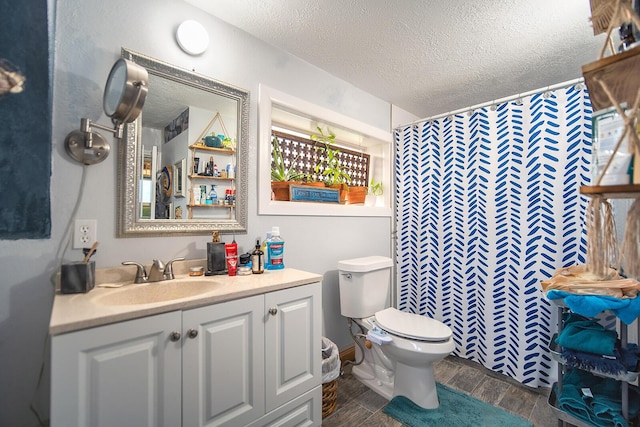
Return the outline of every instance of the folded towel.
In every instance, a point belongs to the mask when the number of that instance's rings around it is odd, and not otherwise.
[[[565,365],[570,368],[578,368],[586,370],[597,371],[605,374],[616,375],[636,370],[638,362],[638,345],[630,343],[626,349],[619,348],[617,345],[614,351],[614,359],[595,354],[578,351],[564,347],[562,351],[562,356],[565,361]]]
[[[595,425],[595,418],[590,407],[583,401],[581,392],[579,388],[573,385],[567,384],[563,384],[562,391],[559,395],[556,387],[557,402],[558,408],[578,419],[586,423]]]
[[[593,317],[606,310],[610,310],[622,321],[628,325],[634,322],[640,315],[640,297],[622,299],[613,297],[597,295],[577,295],[562,291],[554,290],[547,291],[547,297],[551,300],[560,299],[564,299],[565,304],[574,312],[589,317]]]
[[[598,323],[598,319],[589,319],[587,320],[575,320],[566,322],[564,327],[556,339],[556,342],[563,347],[584,352],[610,356],[614,356],[615,345],[617,338],[617,333],[613,330],[608,330]]]
[[[558,407],[569,414],[587,423],[596,425],[595,415],[583,397],[582,388],[587,387],[592,383],[590,378],[581,378],[581,371],[574,369],[568,371],[563,377],[563,385],[562,390],[559,394],[556,389]]]
[[[610,378],[597,377],[588,372],[577,369],[571,369],[564,375],[562,391],[558,397],[558,406],[575,417],[597,426],[628,427],[628,423],[621,414],[621,383]],[[637,387],[629,386],[629,417],[634,418],[640,411],[640,396]],[[587,389],[591,390],[589,395],[582,391]]]

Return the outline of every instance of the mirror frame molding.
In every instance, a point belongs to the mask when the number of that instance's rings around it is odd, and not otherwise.
[[[124,138],[119,141],[117,173],[117,237],[145,237],[175,235],[204,235],[216,230],[222,233],[246,233],[248,212],[248,150],[249,120],[249,91],[216,80],[175,66],[122,47],[121,56],[145,67],[149,74],[170,80],[237,101],[238,124],[237,129],[236,162],[236,198],[235,219],[228,220],[214,219],[169,220],[161,219],[139,219],[137,205],[139,186],[139,172],[136,167],[140,162],[141,153],[139,139],[142,118],[126,125]]]

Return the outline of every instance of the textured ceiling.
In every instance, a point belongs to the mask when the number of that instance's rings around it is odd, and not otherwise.
[[[424,118],[571,80],[581,76],[580,66],[596,60],[604,41],[603,36],[594,36],[589,19],[590,13],[589,0],[280,0],[185,0],[209,13],[350,83],[419,117]]]

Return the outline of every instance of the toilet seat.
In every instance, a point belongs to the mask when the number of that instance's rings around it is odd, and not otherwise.
[[[375,320],[377,325],[388,333],[409,339],[430,342],[441,342],[449,340],[452,336],[452,332],[450,328],[441,322],[425,316],[404,312],[391,307],[375,313]]]

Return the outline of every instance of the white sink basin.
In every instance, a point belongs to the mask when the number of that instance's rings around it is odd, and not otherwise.
[[[96,303],[104,305],[135,305],[162,302],[187,298],[203,294],[211,291],[221,284],[217,282],[211,281],[182,281],[168,280],[170,281],[155,282],[144,284],[128,285],[100,296],[97,298]]]

